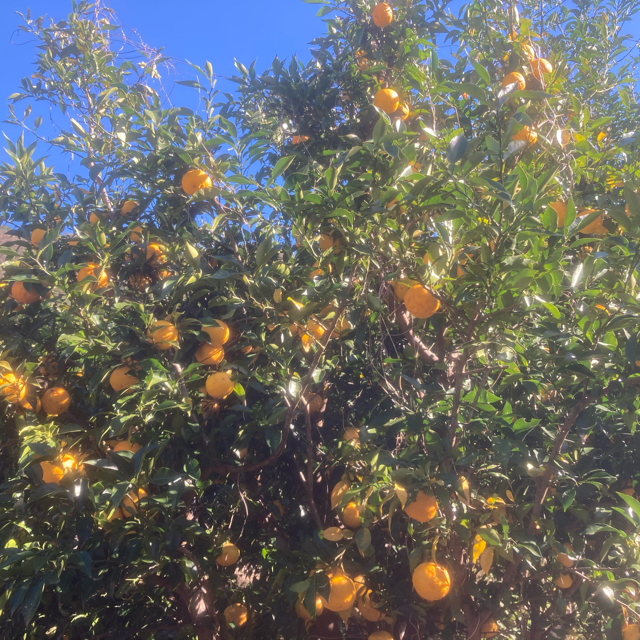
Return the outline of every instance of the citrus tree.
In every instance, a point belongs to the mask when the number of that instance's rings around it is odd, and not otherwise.
[[[10,98],[12,122],[24,129],[0,170],[0,216],[11,234],[3,246],[0,324],[1,469],[0,530],[0,638],[136,638],[173,639],[298,638],[584,640],[640,639],[638,457],[640,185],[637,49],[625,31],[640,5],[634,0],[586,0],[577,4],[477,2],[454,11],[434,2],[310,1],[326,17],[327,35],[315,41],[310,62],[276,60],[265,73],[236,62],[235,92],[221,95],[209,62],[183,83],[199,91],[199,109],[169,106],[163,90],[167,59],[129,40],[102,6],[76,1],[67,20],[51,24],[27,15],[22,29],[39,43],[36,70]]]

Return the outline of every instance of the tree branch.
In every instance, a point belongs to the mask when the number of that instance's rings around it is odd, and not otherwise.
[[[317,527],[320,529],[324,528],[322,520],[319,513],[315,502],[313,493],[314,481],[314,471],[313,466],[314,460],[313,445],[311,417],[308,403],[303,400],[305,406],[304,407],[305,420],[307,457],[306,466],[306,477],[304,482],[308,501],[311,514]]]

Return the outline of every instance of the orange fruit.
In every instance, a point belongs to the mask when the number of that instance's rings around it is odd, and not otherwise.
[[[372,11],[371,16],[376,27],[383,28],[389,25],[393,20],[393,9],[387,2],[382,2],[375,5]]]
[[[11,290],[11,295],[19,304],[23,305],[32,304],[41,300],[41,297],[33,287],[30,291],[26,289],[22,281],[17,281],[13,283]],[[30,286],[32,286],[31,282]]]
[[[320,323],[312,317],[308,321],[307,326],[307,330],[316,340],[320,340],[324,335],[326,331],[325,327]]]
[[[563,573],[556,578],[555,583],[558,587],[562,589],[566,589],[572,586],[573,582],[572,577],[568,574]]]
[[[192,169],[185,174],[182,179],[182,189],[190,196],[191,196],[201,189],[212,187],[212,182],[211,177],[203,171],[196,169]]]
[[[159,350],[164,351],[170,349],[179,338],[179,334],[177,329],[174,325],[167,321],[156,321],[147,332],[147,339],[155,345]]]
[[[353,529],[361,528],[362,522],[360,515],[363,510],[363,507],[358,505],[352,501],[347,504],[343,510],[341,519],[345,525]]]
[[[224,351],[222,347],[217,347],[211,344],[204,343],[199,346],[196,352],[196,360],[200,363],[206,365],[215,365],[220,363],[224,357]]]
[[[40,398],[37,397],[33,388],[27,385],[27,391],[25,397],[21,399],[19,403],[21,407],[22,407],[28,411],[31,411],[37,413],[41,412],[41,403]]]
[[[412,286],[418,284],[412,280],[406,279],[399,281],[391,281],[391,285],[397,300],[400,302],[404,301],[406,294]]]
[[[229,606],[224,610],[223,615],[227,624],[229,625],[233,624],[237,627],[241,627],[247,622],[248,616],[248,610],[244,605],[236,603]]]
[[[71,403],[71,397],[67,390],[61,387],[54,387],[46,390],[41,400],[43,410],[50,416],[57,416],[66,412]]]
[[[533,145],[537,141],[538,135],[536,131],[532,130],[529,126],[525,125],[522,129],[512,136],[512,141],[524,141],[529,143],[529,145]]]
[[[88,263],[87,266],[80,269],[77,274],[77,281],[79,282],[88,277],[92,277],[97,279],[97,282],[91,283],[89,287],[90,291],[95,291],[97,289],[107,287],[110,279],[108,273],[100,268],[100,266],[94,263]]]
[[[136,244],[141,243],[143,239],[142,234],[144,229],[140,225],[136,225],[130,229],[130,240]]]
[[[91,212],[88,219],[91,224],[97,224],[102,219],[95,212]]]
[[[217,372],[208,377],[205,384],[206,390],[209,396],[218,399],[224,399],[232,393],[235,385],[228,373],[224,372]]]
[[[114,391],[121,391],[127,389],[132,386],[139,383],[139,379],[133,375],[129,375],[131,368],[128,366],[122,366],[113,370],[109,378],[109,383]]]
[[[135,289],[140,292],[144,292],[149,287],[153,284],[153,282],[150,276],[140,273],[134,274],[129,278],[129,284]]]
[[[411,315],[417,318],[428,318],[436,313],[440,306],[440,302],[433,294],[420,284],[411,287],[406,293],[404,299],[404,303],[407,310]]]
[[[547,60],[543,58],[535,58],[531,60],[532,73],[536,79],[540,80],[544,74],[548,74],[553,71],[553,67],[551,63]]]
[[[417,495],[415,501],[406,505],[404,509],[405,513],[411,518],[423,523],[429,521],[437,515],[438,503],[434,497],[425,493],[424,491],[420,490]]]
[[[532,61],[535,57],[536,56],[534,48],[531,45],[527,44],[523,44],[522,47],[522,51],[525,56],[527,60]]]
[[[557,227],[559,228],[564,227],[564,223],[567,209],[567,204],[561,201],[557,201],[549,204],[549,206],[553,208],[556,212],[557,216]]]
[[[134,491],[129,492],[123,499],[120,505],[116,510],[109,518],[110,522],[117,519],[125,519],[138,513],[138,503],[140,499],[146,497],[147,493],[144,489],[140,488],[137,493]]]
[[[31,234],[30,239],[31,244],[37,247],[42,240],[46,234],[46,230],[44,229],[38,228],[33,230]]]
[[[433,562],[419,564],[414,571],[412,577],[413,586],[420,597],[428,601],[436,601],[442,599],[449,593],[451,586],[451,581],[447,569]]]
[[[45,483],[58,483],[65,473],[73,470],[77,470],[79,466],[77,462],[73,456],[68,454],[63,456],[62,460],[58,459],[54,461],[46,461],[39,463],[42,471],[42,481]]]
[[[27,386],[24,379],[12,372],[8,371],[4,373],[0,373],[0,396],[2,396],[10,403],[16,403],[21,401],[25,398],[27,391]]]
[[[323,603],[324,607],[331,611],[337,612],[349,610],[354,603],[356,598],[356,587],[354,583],[348,576],[342,575],[334,575],[330,577],[330,592],[328,601],[323,598]]]
[[[501,84],[502,88],[512,84],[517,84],[519,90],[524,90],[526,87],[526,82],[524,77],[521,73],[517,72],[511,72],[504,77]]]
[[[291,142],[293,145],[297,145],[308,141],[309,137],[307,136],[299,135],[295,135],[291,137]]]
[[[148,245],[146,252],[146,260],[150,262],[152,266],[163,264],[167,261],[166,255],[164,253],[164,248],[156,243],[152,243]]]
[[[623,640],[640,640],[640,626],[636,623],[631,624],[625,624],[622,629],[622,636]]]
[[[324,404],[324,397],[320,394],[311,393],[306,398],[310,413],[313,413],[321,410]]]
[[[303,602],[297,602],[295,606],[295,610],[297,615],[304,620],[308,622],[313,620],[313,619],[306,609]],[[324,609],[322,598],[317,595],[315,605],[316,603],[316,609],[315,616],[316,618],[321,615]]]
[[[580,231],[581,233],[586,234],[599,236],[606,235],[608,232],[603,225],[603,216],[601,215],[595,219]],[[594,209],[586,209],[577,213],[577,217],[582,217],[594,212]]]
[[[481,634],[483,638],[489,638],[487,639],[493,638],[498,635],[499,628],[497,623],[492,617],[481,627]]]
[[[120,211],[121,215],[125,216],[134,211],[140,205],[136,201],[130,200],[124,201],[124,203]]]
[[[224,345],[230,338],[230,331],[227,324],[219,320],[213,320],[213,326],[202,326],[201,330],[209,335],[210,341],[213,346],[220,347]]]
[[[371,633],[368,637],[368,640],[394,640],[393,636],[389,632],[382,630]]]
[[[377,91],[374,98],[374,106],[389,114],[394,112],[399,108],[400,101],[398,93],[392,89],[386,88]]]
[[[236,563],[240,556],[240,552],[239,548],[235,545],[229,542],[224,542],[221,554],[216,558],[216,563],[221,566],[227,567],[232,565]]]
[[[378,622],[383,615],[381,611],[373,605],[371,597],[373,593],[371,589],[367,590],[359,596],[357,605],[360,612],[365,619],[371,622]]]
[[[141,447],[141,445],[137,443],[132,443],[129,438],[125,440],[117,441],[111,441],[107,444],[110,444],[114,452],[126,451],[130,451],[135,454]]]

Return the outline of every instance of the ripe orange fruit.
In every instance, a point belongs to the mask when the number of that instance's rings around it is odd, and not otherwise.
[[[622,629],[622,636],[623,640],[640,640],[640,626],[635,623],[631,624],[625,624]]]
[[[307,330],[316,340],[320,340],[324,336],[326,329],[323,325],[313,318],[309,318],[307,325]]]
[[[79,466],[75,458],[68,454],[63,456],[62,460],[58,459],[53,461],[46,461],[39,463],[42,471],[42,481],[45,483],[58,483],[65,473],[73,470],[77,470]]]
[[[237,627],[241,627],[247,622],[248,616],[248,610],[244,605],[236,603],[229,606],[225,609],[223,613],[226,623],[229,625],[233,624]]]
[[[50,416],[57,416],[66,412],[71,403],[71,397],[67,390],[61,387],[54,387],[47,390],[42,397],[42,409]]]
[[[148,245],[146,252],[146,260],[150,262],[150,264],[154,266],[166,263],[167,259],[164,253],[164,248],[156,243],[152,243]]]
[[[532,72],[535,78],[539,80],[542,78],[543,74],[548,74],[553,71],[553,67],[551,63],[547,60],[543,58],[535,58],[531,60]]]
[[[399,108],[400,101],[398,93],[392,89],[387,88],[385,89],[381,89],[376,92],[374,99],[374,106],[389,114],[394,112]]]
[[[326,252],[333,247],[334,249],[334,253],[338,253],[337,249],[341,246],[341,241],[339,238],[335,239],[329,234],[324,233],[320,235],[319,241],[319,245],[322,252]]]
[[[216,563],[222,566],[227,567],[232,565],[236,563],[240,556],[240,550],[236,545],[229,542],[224,542],[221,554],[216,558]]]
[[[21,401],[25,398],[27,391],[27,386],[23,378],[10,371],[0,373],[0,396],[2,396],[11,404]]]
[[[218,347],[222,346],[230,339],[230,331],[227,324],[219,320],[213,320],[213,326],[202,326],[201,330],[208,334],[212,345]]]
[[[307,611],[302,601],[296,603],[295,608],[296,613],[299,617],[308,622],[314,620],[311,616]],[[322,614],[324,607],[322,600],[320,596],[316,596],[316,601],[315,603],[316,607],[315,616],[316,618]]]
[[[100,268],[100,266],[94,263],[88,263],[87,266],[80,269],[77,274],[77,281],[79,282],[88,277],[93,277],[97,279],[97,282],[91,283],[89,288],[92,292],[98,289],[107,287],[110,279],[108,273]]]
[[[381,611],[373,605],[371,597],[373,593],[371,589],[367,590],[359,596],[357,605],[360,612],[365,619],[371,622],[378,622],[383,615]]]
[[[26,289],[22,281],[17,281],[13,283],[11,290],[11,295],[19,304],[23,305],[32,304],[41,300],[41,297],[33,287],[30,291]],[[31,282],[30,286],[32,286]]]
[[[185,174],[182,179],[182,189],[190,196],[191,196],[201,189],[212,187],[212,182],[211,177],[204,172],[198,169],[192,169]]]
[[[113,370],[109,378],[109,382],[114,391],[121,391],[127,389],[132,386],[139,383],[139,379],[133,375],[129,375],[131,368],[128,366],[122,366]]]
[[[224,357],[224,351],[222,347],[217,347],[207,343],[202,343],[196,351],[196,360],[200,363],[206,365],[215,365],[220,363]]]
[[[437,515],[438,503],[434,497],[425,493],[424,491],[420,490],[417,495],[415,501],[406,505],[404,509],[405,513],[411,518],[423,523],[429,521]]]
[[[498,635],[499,628],[497,623],[492,617],[481,627],[481,634],[483,638],[489,638],[487,639],[493,638]]]
[[[142,234],[144,229],[140,225],[136,225],[130,229],[130,240],[136,244],[141,243],[143,239]]]
[[[27,385],[26,396],[19,401],[20,406],[29,411],[37,413],[41,412],[41,403],[40,399],[35,395],[35,391],[32,386]]]
[[[217,399],[223,399],[232,393],[235,385],[228,373],[224,372],[217,372],[208,377],[205,384],[208,395]]]
[[[30,239],[31,244],[37,247],[46,234],[46,229],[38,228],[33,230],[31,234]]]
[[[372,11],[371,16],[376,27],[383,28],[389,25],[393,20],[393,9],[387,2],[382,2],[375,5]]]
[[[135,454],[141,447],[141,445],[137,443],[132,443],[128,437],[126,440],[116,441],[109,441],[108,444],[110,444],[113,451],[115,452],[126,451],[130,451]]]
[[[573,582],[572,577],[568,574],[563,573],[556,578],[555,583],[558,587],[562,589],[566,589],[572,586]]]
[[[406,294],[410,288],[418,283],[413,280],[407,279],[399,281],[391,281],[391,285],[397,300],[400,302],[404,301]]]
[[[153,284],[153,282],[150,276],[140,273],[134,274],[129,278],[129,284],[135,289],[140,292],[144,292],[149,287]]]
[[[159,350],[164,351],[170,349],[179,338],[179,334],[177,329],[174,325],[167,321],[156,321],[151,328],[147,330],[147,339],[155,345]]]
[[[361,528],[362,524],[361,517],[360,517],[363,507],[358,505],[352,501],[346,505],[342,513],[342,520],[345,525],[353,529]]]
[[[324,404],[324,397],[320,394],[311,393],[306,398],[310,413],[313,413],[321,410]]]
[[[603,225],[603,216],[601,215],[595,219],[586,226],[580,231],[581,233],[599,236],[605,235],[609,232],[607,230]],[[577,217],[582,217],[594,212],[594,209],[586,209],[577,213]]]
[[[523,44],[522,47],[522,51],[525,56],[527,60],[532,61],[536,56],[534,48],[531,45],[527,44]]]
[[[394,640],[393,635],[386,631],[383,630],[374,632],[368,636],[368,640]]]
[[[125,519],[138,513],[138,503],[140,499],[146,497],[147,493],[144,489],[140,488],[137,492],[133,491],[129,492],[123,499],[119,507],[109,518],[110,522],[117,519]]]
[[[538,135],[536,131],[532,130],[529,126],[525,125],[522,129],[512,136],[512,141],[524,141],[529,143],[529,145],[533,145],[537,141]]]
[[[404,299],[404,303],[407,310],[411,315],[417,318],[428,318],[436,313],[440,306],[440,301],[422,285],[418,284],[411,287],[406,293]]]
[[[419,564],[414,571],[412,577],[413,586],[420,597],[428,601],[436,601],[442,599],[449,593],[451,585],[450,576],[446,568],[439,565],[433,562]]]
[[[517,72],[511,72],[505,76],[501,84],[502,88],[512,84],[517,84],[519,90],[524,90],[526,87],[526,82],[524,77],[521,73]]]
[[[136,201],[130,200],[126,200],[123,205],[120,212],[121,215],[125,216],[134,211],[140,205]]]
[[[91,212],[89,216],[89,222],[92,224],[97,224],[100,220],[101,222],[101,217],[98,216],[95,212]]]
[[[567,209],[567,204],[560,201],[554,202],[549,204],[555,211],[557,215],[557,227],[559,228],[564,227],[564,223]]]
[[[348,576],[342,575],[334,575],[330,577],[330,592],[328,601],[323,599],[323,606],[331,611],[337,612],[349,610],[354,603],[356,598],[356,588],[354,583]]]
[[[297,145],[308,141],[309,137],[307,136],[299,135],[295,135],[291,137],[291,142],[293,145]]]

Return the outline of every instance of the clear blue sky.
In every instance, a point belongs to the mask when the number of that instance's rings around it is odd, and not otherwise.
[[[187,60],[202,65],[206,59],[211,62],[215,73],[225,77],[236,73],[233,63],[235,57],[246,65],[258,58],[258,70],[268,67],[276,54],[282,58],[297,54],[307,59],[309,47],[307,43],[326,32],[322,20],[314,17],[320,6],[306,4],[300,0],[191,0],[184,2],[177,0],[109,0],[108,5],[116,11],[119,22],[126,28],[135,29],[143,41],[154,48],[164,47],[164,54],[180,60]],[[36,51],[24,34],[15,30],[21,19],[15,12],[25,13],[29,7],[33,16],[46,15],[57,21],[66,17],[71,8],[71,0],[0,0],[0,120],[5,120],[8,114],[6,97],[19,89],[20,78],[31,74]],[[176,86],[173,90],[172,101],[180,102],[195,98],[195,92]],[[9,125],[0,122],[0,130],[14,139],[18,132]],[[231,86],[221,82],[219,88],[229,90]],[[182,71],[187,75],[191,71],[185,67]],[[4,148],[4,141],[0,139],[0,149]],[[0,161],[6,157],[0,150]]]

